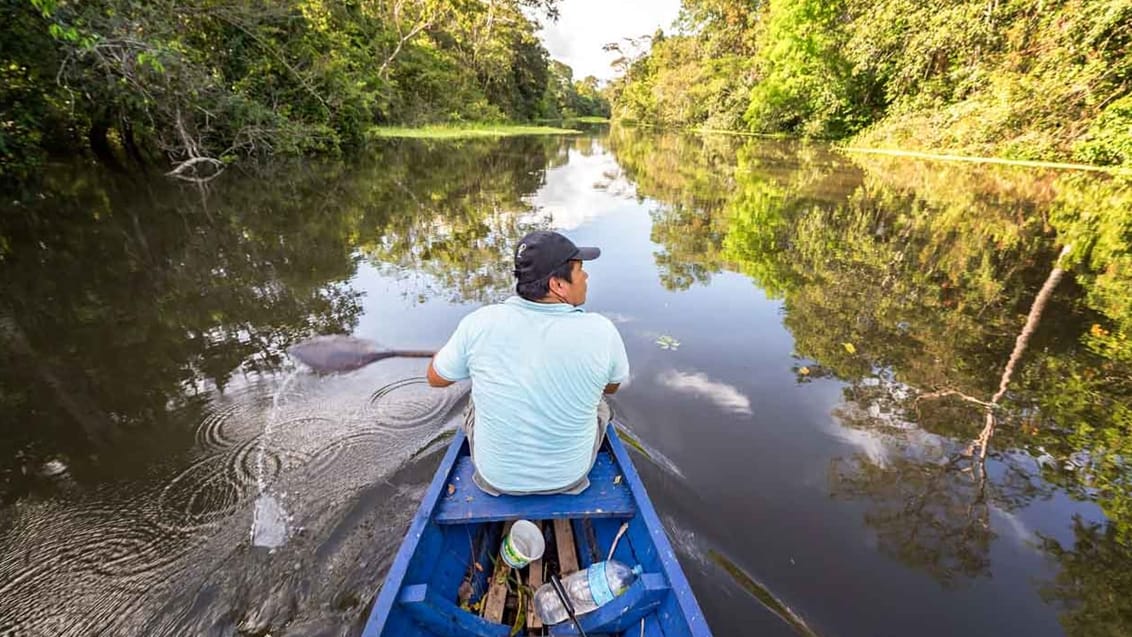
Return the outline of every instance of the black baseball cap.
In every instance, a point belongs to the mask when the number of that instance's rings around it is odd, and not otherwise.
[[[521,239],[515,250],[515,266],[514,273],[519,283],[528,283],[549,277],[554,270],[572,260],[592,260],[598,258],[602,252],[597,247],[578,247],[568,238],[556,232],[550,231],[536,231],[528,234]]]

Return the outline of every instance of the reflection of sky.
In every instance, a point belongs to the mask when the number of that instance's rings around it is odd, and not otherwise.
[[[875,408],[864,410],[870,414],[878,429],[864,429],[843,424],[838,414],[855,411],[854,417],[860,417],[861,406],[854,403],[840,403],[831,416],[826,431],[833,438],[877,467],[886,467],[897,457],[921,459],[925,464],[937,462],[946,455],[945,451],[954,448],[955,441],[920,429],[916,424],[902,419],[893,414],[878,414]],[[1104,515],[1095,504],[1076,501],[1056,491],[1050,498],[1037,499],[1016,510],[1009,510],[993,503],[989,504],[994,532],[1015,543],[1012,549],[996,545],[995,551],[1010,550],[1038,553],[1040,537],[1052,538],[1065,545],[1073,543],[1072,529],[1063,522],[1077,515],[1094,522],[1103,521]],[[1023,454],[1009,454],[1014,469],[1025,471],[1038,481],[1038,464]],[[1004,464],[992,458],[987,460],[987,472],[992,482],[1003,479]]]
[[[567,233],[602,215],[609,214],[629,206],[635,207],[635,203],[623,201],[634,197],[633,191],[620,176],[620,169],[613,156],[604,152],[595,143],[595,154],[586,156],[576,150],[570,149],[568,163],[549,170],[546,175],[546,184],[528,201],[542,219],[549,215],[552,228]]]
[[[726,383],[711,380],[707,375],[698,372],[692,373],[675,370],[666,370],[658,375],[657,380],[659,384],[677,392],[682,392],[691,396],[705,398],[723,410],[741,414],[751,414],[751,407],[750,400],[734,387]]]

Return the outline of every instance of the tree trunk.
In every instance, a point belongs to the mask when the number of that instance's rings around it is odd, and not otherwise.
[[[147,162],[139,147],[137,146],[133,131],[132,125],[128,122],[123,120],[120,127],[122,139],[127,155],[144,171],[146,167]]]
[[[93,120],[88,132],[88,141],[91,149],[96,157],[103,163],[112,169],[119,172],[124,172],[123,168],[112,148],[107,137],[109,126],[104,120]]]

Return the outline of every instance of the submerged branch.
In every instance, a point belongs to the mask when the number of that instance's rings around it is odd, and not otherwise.
[[[200,154],[198,142],[186,131],[179,107],[176,112],[175,122],[188,158],[178,163],[165,175],[200,184],[207,183],[223,172],[224,168],[224,163],[218,159]],[[197,176],[196,166],[206,164],[213,168],[213,172],[204,176]]]
[[[165,175],[193,182],[202,183],[209,181],[213,179],[223,172],[224,168],[224,164],[220,160],[210,157],[193,157],[178,163],[174,169],[166,173]],[[199,177],[195,176],[196,169],[194,167],[192,174],[188,174],[189,169],[200,164],[207,164],[213,166],[216,170],[210,174],[204,177]]]

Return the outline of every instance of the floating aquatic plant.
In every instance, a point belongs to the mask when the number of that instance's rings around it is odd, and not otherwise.
[[[680,342],[668,335],[662,335],[657,338],[655,342],[661,349],[670,350],[677,350],[680,344]]]

